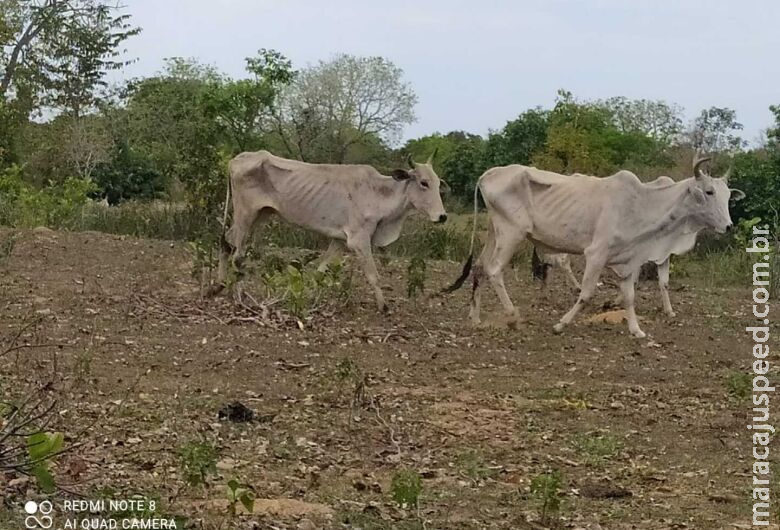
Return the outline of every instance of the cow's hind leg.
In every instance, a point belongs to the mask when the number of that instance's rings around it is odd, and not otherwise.
[[[342,240],[332,239],[330,242],[329,246],[321,258],[317,270],[320,272],[324,272],[327,270],[330,263],[337,258],[341,256],[345,248],[345,244]]]
[[[571,266],[571,260],[570,255],[566,254],[561,257],[560,262],[560,266],[566,274],[567,279],[569,283],[575,291],[579,291],[581,288],[580,284],[573,272]]]
[[[230,258],[225,265],[225,269],[221,281],[226,283],[228,274],[228,267],[232,266],[236,276],[236,280],[241,278],[243,261],[246,255],[248,239],[251,234],[254,227],[266,221],[273,211],[271,208],[241,208],[234,211],[232,227],[227,231],[223,245],[229,246],[232,250]],[[222,263],[219,268],[222,269]]]
[[[669,296],[668,289],[670,266],[670,258],[667,258],[662,264],[658,266],[658,283],[662,301],[663,311],[670,317],[676,317],[675,313],[672,308]]]
[[[488,277],[504,309],[505,314],[510,318],[510,326],[518,319],[518,313],[507,292],[504,281],[503,272],[510,261],[520,241],[525,237],[526,231],[521,228],[508,223],[502,223],[495,227],[492,250],[483,263],[484,274]]]
[[[602,250],[588,249],[585,253],[586,264],[579,296],[573,307],[566,313],[554,327],[555,332],[561,332],[565,326],[572,322],[583,306],[589,302],[596,288],[598,280],[605,263],[606,254]]]
[[[620,286],[623,297],[623,302],[626,313],[626,317],[630,333],[638,338],[643,338],[647,335],[640,329],[635,311],[635,286],[637,279],[638,272],[637,272],[621,280]]]
[[[491,223],[488,228],[488,232],[486,242],[476,262],[472,275],[472,291],[469,316],[472,323],[476,325],[480,323],[481,299],[481,285],[485,277],[484,268],[484,263],[493,253],[495,246],[495,234]]]

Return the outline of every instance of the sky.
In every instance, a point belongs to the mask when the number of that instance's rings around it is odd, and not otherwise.
[[[416,122],[405,129],[404,139],[456,129],[486,135],[532,106],[552,107],[558,88],[569,90],[579,99],[600,99],[616,96],[662,100],[682,105],[688,120],[710,105],[733,108],[744,127],[743,137],[754,144],[772,123],[769,105],[780,104],[780,3],[775,0],[500,0],[394,0],[124,0],[125,10],[144,31],[127,42],[127,58],[136,60],[119,75],[124,78],[150,75],[160,70],[166,57],[194,57],[233,77],[244,76],[244,58],[255,54],[260,47],[279,50],[299,69],[342,53],[364,56],[384,56],[400,67],[419,98]]]

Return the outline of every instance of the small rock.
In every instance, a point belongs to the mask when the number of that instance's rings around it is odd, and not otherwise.
[[[236,464],[235,460],[231,458],[225,458],[217,462],[216,467],[219,470],[226,471],[234,469]]]

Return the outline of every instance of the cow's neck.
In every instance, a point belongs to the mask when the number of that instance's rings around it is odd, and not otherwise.
[[[686,234],[698,232],[702,228],[694,218],[686,199],[689,187],[694,184],[694,178],[689,178],[667,187],[645,189],[641,196],[642,211],[650,213],[640,224],[638,233],[635,240],[637,244],[648,243],[646,251],[650,253],[645,259],[654,259],[664,258],[673,252],[677,239]]]
[[[383,216],[383,222],[391,222],[404,219],[413,208],[413,206],[408,198],[407,188],[410,184],[410,180],[400,182],[394,180],[388,183],[389,187],[389,193],[384,202],[387,208]]]
[[[382,202],[382,211],[373,236],[372,241],[376,246],[383,247],[388,245],[397,240],[400,235],[405,217],[413,208],[407,197],[406,190],[407,182],[402,183],[393,180],[382,184],[385,186]]]

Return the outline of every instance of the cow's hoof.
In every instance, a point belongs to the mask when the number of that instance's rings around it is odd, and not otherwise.
[[[381,313],[386,315],[390,313],[390,307],[385,303],[381,305],[379,309]]]
[[[676,313],[673,311],[667,311],[665,313],[667,317],[672,318],[676,317]]]
[[[562,333],[565,325],[564,324],[559,322],[553,326],[553,329],[554,333],[558,334]]]
[[[631,331],[632,335],[636,338],[641,339],[646,337],[646,333],[641,330],[638,329],[638,330]]]

